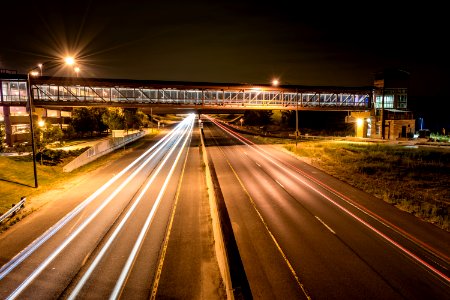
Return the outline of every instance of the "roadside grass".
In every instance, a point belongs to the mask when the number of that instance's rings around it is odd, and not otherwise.
[[[126,146],[125,149],[121,148],[101,157],[94,161],[69,173],[63,172],[63,166],[70,162],[74,157],[65,158],[61,163],[53,166],[36,164],[37,170],[38,188],[34,188],[34,180],[33,163],[31,155],[25,156],[0,156],[0,216],[6,212],[23,197],[27,197],[24,209],[18,214],[2,224],[0,224],[0,233],[41,206],[46,203],[38,203],[36,199],[41,194],[60,188],[67,182],[71,180],[100,168],[140,147],[145,147],[152,138],[160,132],[156,131],[146,135],[142,138]]]
[[[292,142],[283,147],[301,157],[307,157],[313,165],[338,178],[391,204],[445,230],[450,232],[450,220],[449,216],[450,204],[450,150],[424,147],[414,148],[407,148],[403,146],[374,143],[333,141],[300,142],[297,148]]]

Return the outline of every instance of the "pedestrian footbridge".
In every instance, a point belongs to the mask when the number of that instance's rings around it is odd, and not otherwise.
[[[35,107],[54,109],[83,106],[112,107],[129,107],[152,108],[156,112],[214,112],[239,111],[253,109],[282,110],[325,110],[366,111],[373,107],[374,87],[345,87],[288,85],[274,86],[267,84],[225,83],[167,81],[62,77],[39,76],[34,77],[18,74],[0,74],[1,86],[1,106],[26,106],[31,104]],[[28,91],[32,94],[28,102]]]

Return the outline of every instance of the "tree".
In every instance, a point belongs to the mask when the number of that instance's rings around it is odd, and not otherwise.
[[[271,122],[272,111],[270,110],[250,111],[251,110],[244,112],[244,117],[246,124],[251,125],[269,125]]]
[[[44,140],[45,145],[56,142],[61,141],[62,137],[63,137],[63,133],[62,129],[58,126],[55,126],[50,124],[46,124],[45,130],[43,134]]]
[[[108,108],[104,114],[102,115],[102,119],[103,123],[107,125],[110,130],[118,130],[125,129],[125,117],[122,109],[120,108]]]
[[[107,112],[107,108],[87,107],[80,108],[75,108],[72,113],[72,117],[71,124],[75,132],[83,134],[89,132],[91,136],[95,132],[100,134],[108,129],[107,125],[103,121],[103,115]]]
[[[109,128],[108,127],[103,121],[103,115],[107,112],[107,108],[102,108],[92,107],[90,108],[92,117],[95,121],[95,131],[99,133],[101,133],[107,130]]]
[[[96,121],[94,115],[90,112],[93,112],[88,108],[83,107],[79,108],[75,108],[72,113],[72,117],[71,124],[76,132],[82,134],[87,133],[89,132],[92,136],[93,131],[95,131],[96,125]]]
[[[137,130],[139,129],[148,123],[148,116],[141,111],[140,109],[134,108],[126,108],[123,110],[125,121],[125,129],[133,129]]]
[[[4,127],[1,123],[0,125],[0,152],[3,152],[5,148],[4,146],[5,132]]]

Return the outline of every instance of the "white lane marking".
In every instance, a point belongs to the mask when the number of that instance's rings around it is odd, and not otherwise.
[[[360,208],[350,201],[346,196],[339,193],[320,181],[288,163],[283,162],[267,152],[262,148],[244,137],[239,136],[234,132],[219,124],[210,119],[216,124],[224,130],[247,146],[252,148],[257,152],[258,152],[269,161],[283,169],[279,164],[268,158],[269,157],[277,160],[283,164],[289,166],[297,172],[302,174],[307,178],[346,202],[365,214],[389,228],[393,229],[405,237],[414,242],[418,245],[433,252],[440,253],[398,227],[392,224],[370,211]],[[409,250],[392,239],[385,234],[357,216],[324,194],[296,176],[292,176],[297,180],[303,183],[332,203],[365,226],[373,231],[413,259],[420,263],[434,273],[439,276],[447,282],[450,282],[450,277],[445,274],[434,267]]]
[[[284,189],[284,186],[277,180],[274,181]]]
[[[323,221],[317,216],[314,217],[321,223],[330,231],[334,234],[336,234],[335,231],[332,230],[331,227],[330,227]]]
[[[292,265],[275,237],[269,228],[263,217],[257,207],[255,202],[248,191],[245,187],[242,181],[232,166],[229,160],[224,156],[230,168],[244,191],[257,214],[264,226],[271,238],[279,252],[283,258],[301,290],[302,290],[305,296],[310,300],[311,298],[306,290],[304,286],[300,281],[300,279]],[[222,152],[223,154],[223,149]]]

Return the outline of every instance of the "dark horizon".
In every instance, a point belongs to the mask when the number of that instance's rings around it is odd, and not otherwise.
[[[74,55],[81,70],[80,76],[89,77],[146,80],[247,83],[253,84],[270,83],[275,77],[283,84],[314,86],[372,86],[375,74],[388,68],[402,69],[410,73],[409,108],[414,108],[416,115],[425,114],[430,121],[429,112],[446,106],[447,85],[450,79],[447,49],[439,43],[447,34],[446,9],[435,5],[405,6],[381,3],[364,9],[353,3],[294,3],[287,1],[272,3],[249,1],[208,2],[204,1],[172,1],[168,2],[134,1],[129,3],[122,1],[80,0],[73,4],[52,0],[42,1],[23,1],[22,5],[9,1],[2,4],[0,59],[0,68],[12,69],[24,74],[44,61],[57,61],[68,55]],[[73,72],[60,64],[58,68],[43,69],[44,75],[73,76]],[[449,124],[444,117],[438,126]]]

